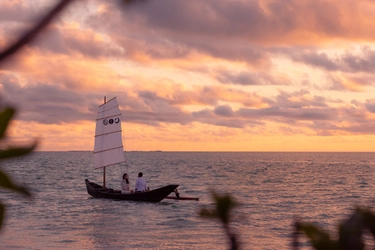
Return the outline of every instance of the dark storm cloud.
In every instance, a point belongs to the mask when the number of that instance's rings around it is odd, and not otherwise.
[[[21,111],[19,120],[28,121],[33,121],[45,124],[57,124],[73,122],[83,120],[92,120],[95,115],[93,112],[94,108],[89,98],[97,99],[97,97],[89,94],[85,95],[63,88],[58,85],[51,85],[40,83],[30,84],[23,86],[21,86],[17,77],[11,74],[0,74],[0,83],[1,95],[6,97],[7,101],[15,105]],[[18,104],[17,100],[22,100],[22,104]]]
[[[62,54],[82,54],[86,56],[95,58],[107,56],[121,58],[125,56],[137,61],[137,54],[142,53],[154,59],[166,59],[185,58],[189,55],[196,52],[227,60],[248,62],[253,65],[261,66],[269,63],[277,47],[282,46],[289,47],[285,43],[290,41],[293,46],[293,39],[287,38],[296,32],[305,31],[317,34],[322,34],[323,37],[348,35],[352,29],[348,29],[344,10],[352,10],[354,15],[358,15],[358,7],[351,5],[349,1],[337,2],[326,2],[308,0],[303,2],[295,0],[286,2],[270,1],[272,2],[248,1],[191,0],[187,1],[159,0],[120,8],[116,2],[105,2],[106,10],[95,13],[86,19],[86,25],[92,27],[94,31],[110,37],[122,50],[106,41],[97,38],[94,32],[82,29],[71,30],[63,25],[49,27],[34,44],[40,49]],[[325,54],[313,50],[299,55],[283,54],[303,63],[331,71],[340,70],[349,71],[360,70],[368,72],[373,68],[373,51],[368,51],[366,57],[362,58],[348,54],[339,58],[331,58]],[[13,5],[5,6],[4,19],[13,18],[16,22],[23,23],[22,15],[15,15],[17,8]],[[255,75],[240,75],[235,84],[253,84]],[[263,77],[263,83],[279,85],[282,84],[273,78]],[[20,13],[28,12],[24,4],[20,9]],[[5,11],[12,13],[8,18]],[[98,0],[99,5],[104,3]],[[224,77],[222,81],[229,80]],[[36,14],[32,11],[31,16]]]
[[[0,9],[0,22],[9,22],[9,24],[13,23],[13,24],[22,22],[26,22],[35,19],[37,12],[33,7],[33,3],[21,3],[21,1],[6,1],[8,2],[4,4],[3,3],[1,8]]]
[[[256,118],[261,119],[267,117],[272,117],[285,119],[300,120],[298,121],[308,120],[312,121],[319,120],[330,120],[336,114],[335,109],[303,108],[305,109],[295,108],[289,108],[271,107],[273,108],[254,109],[250,109],[242,108],[238,111],[238,115],[239,115],[245,118]]]
[[[171,105],[176,106],[196,104],[211,105],[216,105],[218,98],[218,91],[215,87],[209,86],[205,86],[198,88],[191,91],[175,89],[172,95],[167,97],[162,97],[158,96],[157,92],[147,91],[139,91],[138,96],[142,98],[146,101],[151,100],[165,103],[169,103]],[[154,108],[160,109],[162,105]]]
[[[339,107],[337,108],[329,107],[328,102],[332,103],[340,103],[340,100],[329,100],[320,96],[309,96],[309,92],[305,90],[290,93],[282,92],[277,96],[269,99],[270,107],[264,108],[240,108],[234,111],[229,105],[221,106],[192,113],[195,120],[202,123],[213,124],[226,127],[241,128],[248,126],[257,127],[262,125],[269,121],[280,123],[290,126],[295,125],[301,128],[309,128],[319,133],[327,135],[331,133],[331,130],[340,131],[348,131],[351,129],[346,125],[339,126],[334,124],[341,124],[341,122],[356,123],[366,126],[367,122],[365,119],[366,112],[363,108],[362,104],[358,102],[357,106],[353,101],[353,107]]]
[[[285,80],[286,79],[278,79],[274,76],[269,73],[255,72],[257,73],[249,72],[241,72],[237,73],[222,70],[222,71],[218,72],[216,77],[219,82],[225,84],[231,84],[247,86],[256,85],[290,85],[290,82]]]
[[[292,93],[282,91],[277,97],[276,95],[276,102],[278,106],[283,107],[294,108],[315,107],[328,107],[326,98],[325,98],[321,96],[310,96],[310,92],[307,90],[299,90],[301,91],[297,91],[291,92]]]
[[[197,120],[204,123],[215,124],[219,126],[238,127],[244,127],[252,124],[257,125],[262,124],[266,121],[275,121],[287,124],[296,124],[300,121],[315,121],[319,120],[324,121],[335,121],[339,115],[339,111],[337,109],[328,107],[326,98],[316,96],[309,98],[304,98],[309,92],[305,90],[301,90],[301,91],[289,93],[284,92],[269,101],[270,107],[264,108],[241,108],[235,111],[228,105],[217,106],[211,110],[207,109],[198,112],[194,112],[193,115]],[[291,100],[297,96],[299,100]]]
[[[307,51],[303,51],[297,52],[298,50],[293,51],[295,52],[289,51],[291,56],[294,61],[304,63],[304,64],[316,67],[321,68],[327,71],[340,71],[350,73],[357,73],[361,72],[368,73],[372,73],[375,68],[375,50],[373,50],[368,47],[362,47],[359,52],[355,53],[348,51],[343,54],[338,54],[329,56],[325,53],[320,53],[314,50],[308,49]],[[283,51],[287,53],[288,51]]]
[[[226,117],[230,117],[234,116],[234,114],[232,108],[228,105],[223,105],[215,107],[214,111],[213,111],[215,115],[220,116]]]
[[[220,106],[217,107],[213,109],[215,110],[205,109],[198,111],[192,112],[192,116],[194,119],[194,121],[206,124],[217,126],[232,128],[243,128],[250,124],[255,124],[260,123],[256,120],[247,120],[247,121],[242,119],[235,114],[231,115],[230,113],[230,109],[232,109],[228,106],[226,107]]]
[[[124,117],[126,117],[125,122],[130,122],[155,126],[159,126],[161,122],[162,123],[175,123],[184,125],[189,124],[193,121],[192,120],[191,115],[183,112],[179,110],[174,112],[170,112],[152,111],[148,112],[140,111],[135,111],[125,110],[122,112]]]
[[[184,111],[175,105],[171,99],[159,96],[156,92],[142,91],[138,92],[138,96],[131,96],[125,92],[108,93],[108,96],[118,96],[125,122],[158,126],[162,123],[174,123],[186,125],[195,122],[217,126],[232,128],[243,128],[248,127],[259,128],[268,122],[275,122],[291,126],[291,125],[314,130],[319,135],[332,135],[336,130],[361,134],[375,133],[373,124],[375,120],[368,117],[368,112],[375,112],[375,102],[372,98],[364,103],[352,101],[351,106],[329,107],[328,103],[333,101],[320,96],[311,96],[309,92],[305,90],[293,92],[282,92],[277,96],[267,99],[269,107],[265,108],[240,108],[236,110],[230,105],[215,105],[210,108],[205,108],[199,111],[190,112]],[[96,117],[97,106],[102,102],[103,96],[89,92],[83,93],[74,92],[60,86],[38,83],[21,86],[16,76],[11,74],[0,74],[0,86],[3,95],[12,100],[22,100],[20,120],[48,124],[72,123],[84,120],[92,121]],[[191,95],[188,99],[193,100],[197,95]]]
[[[146,110],[151,110],[158,113],[162,114],[163,113],[179,113],[180,109],[179,108],[172,105],[169,99],[158,96],[157,93],[149,91],[142,91],[138,92],[138,94],[139,99],[140,97],[140,102],[143,102]]]
[[[367,109],[368,110],[372,113],[375,113],[375,99],[368,99],[367,101],[366,99],[365,106]]]
[[[339,34],[346,31],[341,19],[346,18],[341,15],[342,10],[349,7],[350,3],[345,1],[340,4],[336,2],[329,2],[315,1],[311,0],[302,2],[297,0],[285,2],[275,1],[266,2],[254,1],[228,1],[208,0],[204,1],[196,0],[185,1],[163,0],[159,0],[140,5],[126,13],[125,18],[132,22],[141,23],[151,29],[157,29],[162,31],[183,34],[198,35],[202,37],[212,37],[230,39],[239,38],[251,41],[256,41],[261,39],[280,38],[290,33],[291,31],[303,28],[326,34]]]
[[[50,27],[43,32],[32,45],[46,53],[46,51],[58,54],[71,55],[79,54],[91,58],[105,58],[115,57],[117,58],[123,56],[123,50],[116,47],[114,45],[99,38],[94,32],[85,30],[81,30],[65,28],[61,26],[54,26]]]
[[[329,71],[335,71],[340,69],[340,63],[341,62],[336,59],[331,58],[324,53],[318,53],[314,51],[310,51],[310,52],[303,53],[294,58],[297,61],[313,66],[323,68]]]
[[[354,22],[360,22],[359,7],[348,1],[337,2],[333,1],[318,1],[308,0],[303,2],[295,0],[286,2],[274,1],[266,2],[247,0],[249,1],[191,0],[187,1],[159,0],[120,8],[116,1],[98,2],[106,5],[106,9],[92,14],[86,19],[86,24],[98,32],[108,36],[119,45],[122,49],[112,46],[107,42],[97,39],[93,32],[81,29],[73,31],[64,28],[62,24],[50,28],[37,42],[39,48],[56,53],[78,53],[90,57],[102,57],[107,55],[120,58],[125,55],[134,59],[139,53],[143,53],[154,59],[184,58],[190,54],[196,52],[209,55],[213,57],[236,61],[243,61],[255,65],[261,65],[269,62],[272,57],[272,48],[280,46],[293,46],[294,36],[299,32],[312,33],[316,37],[345,37],[357,32],[359,37],[368,33],[354,29],[355,25],[348,27],[350,23],[348,17],[344,14],[346,10],[350,10],[353,15],[350,20]],[[372,67],[373,52],[368,52],[367,57],[362,60],[355,56],[348,55],[338,59],[330,58],[325,54],[313,51],[297,56],[297,60],[303,61],[307,64],[323,68],[331,71],[338,70],[360,70],[369,71]],[[22,13],[27,13],[29,6],[23,5],[4,5],[3,19],[23,23]],[[32,11],[27,16],[36,16],[36,12]],[[304,42],[310,43],[308,35]],[[268,79],[272,84],[276,82]],[[304,37],[299,34],[295,37]]]
[[[263,52],[256,46],[237,39],[233,39],[245,30],[250,33],[255,32],[246,26],[255,21],[259,7],[257,3],[251,3],[244,11],[240,2],[210,1],[191,1],[165,1],[151,2],[131,9],[122,15],[118,14],[120,21],[126,24],[125,27],[118,26],[118,20],[109,22],[108,15],[118,12],[116,5],[111,5],[106,13],[101,13],[97,16],[92,16],[87,22],[93,27],[101,28],[99,24],[106,22],[107,31],[114,40],[126,50],[130,56],[140,50],[153,58],[175,58],[185,56],[196,51],[220,58],[229,58],[235,60],[242,60],[254,63],[261,62],[267,59]],[[241,13],[232,13],[234,10]],[[122,33],[122,37],[117,35]],[[261,29],[257,32],[260,33]]]
[[[361,55],[354,55],[349,52],[343,56],[342,60],[347,68],[347,71],[352,72],[362,72],[373,73],[375,69],[375,50],[371,50],[371,49],[367,47],[363,47],[361,51]]]
[[[184,112],[179,108],[172,105],[168,99],[160,97],[156,93],[149,91],[139,91],[137,98],[127,96],[124,101],[119,103],[124,109],[121,111],[126,118],[126,122],[131,122],[150,125],[154,126],[158,126],[162,123],[169,123],[188,124],[192,122],[191,114]]]
[[[372,27],[358,29],[357,26],[362,20],[366,20],[366,14],[361,14],[360,4],[356,5],[349,1],[317,1],[309,0],[301,2],[296,0],[288,1],[249,1],[191,0],[187,1],[159,0],[136,5],[123,11],[113,2],[108,2],[106,10],[94,15],[87,19],[87,24],[92,27],[108,34],[115,41],[126,50],[129,56],[142,52],[155,59],[162,58],[176,58],[183,57],[196,51],[200,53],[223,59],[244,61],[253,64],[260,64],[269,60],[272,55],[268,52],[274,47],[285,46],[293,46],[297,44],[313,45],[317,40],[332,39],[339,37],[366,37],[369,33],[364,31]],[[334,70],[338,66],[323,54],[312,53],[303,56],[307,63],[324,67]],[[350,18],[346,13],[353,13]],[[121,22],[125,25],[117,25]]]

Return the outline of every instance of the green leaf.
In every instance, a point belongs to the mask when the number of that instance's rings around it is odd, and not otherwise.
[[[215,208],[213,209],[201,209],[200,213],[200,216],[208,218],[216,218],[222,221],[224,225],[228,225],[230,220],[231,210],[237,206],[239,205],[233,198],[232,196],[228,194],[224,195],[221,195],[212,191],[212,197],[215,203]]]
[[[1,148],[0,153],[0,160],[27,155],[36,148],[37,142],[32,145],[27,147],[5,147],[6,149]],[[31,196],[30,192],[26,188],[22,186],[16,185],[7,174],[0,170],[0,188],[2,188],[17,192],[26,196]],[[15,109],[11,108],[4,108],[0,113],[0,140],[4,139],[10,122],[15,114]],[[0,203],[0,230],[3,225],[5,213],[5,205]]]
[[[297,229],[305,234],[309,239],[313,247],[318,250],[339,250],[339,247],[337,242],[330,239],[330,238],[329,234],[324,231],[316,226],[312,224],[308,223],[297,223]]]
[[[19,186],[13,183],[13,181],[2,171],[0,171],[0,187],[5,188],[10,190],[15,191],[27,196],[31,196],[31,195],[27,189],[25,187]]]
[[[225,224],[228,224],[230,220],[230,216],[231,210],[239,205],[233,198],[232,196],[228,194],[226,195],[221,195],[213,192],[213,197],[216,203],[216,208],[219,219]]]
[[[8,126],[8,125],[15,113],[15,110],[12,108],[6,108],[0,112],[0,139],[3,138],[4,138],[6,130]]]
[[[359,213],[362,215],[363,221],[364,224],[367,229],[369,229],[374,238],[375,238],[375,216],[370,210],[361,208],[357,208],[357,213]]]
[[[7,150],[0,151],[0,160],[6,159],[14,157],[18,157],[26,155],[33,151],[36,148],[37,144],[38,143],[34,143],[34,144],[28,147],[23,147],[11,148],[5,149]]]
[[[349,250],[353,249],[358,250],[363,250],[364,248],[364,244],[362,238],[362,233],[365,228],[364,219],[363,215],[361,211],[357,209],[353,215],[352,215],[345,221],[339,226],[339,246],[340,244],[342,250]]]
[[[199,213],[199,214],[201,217],[210,218],[218,218],[218,216],[215,210],[211,210],[203,208],[202,208]]]
[[[1,228],[4,220],[5,214],[5,207],[4,205],[0,203],[0,230]]]
[[[231,243],[231,248],[229,249],[235,250],[239,249],[239,245],[236,234],[232,233],[230,229],[230,225],[229,224],[231,216],[231,210],[235,207],[239,205],[234,199],[231,195],[227,194],[225,195],[221,195],[212,191],[212,197],[215,203],[215,208],[212,209],[202,208],[199,213],[201,217],[211,218],[215,218],[220,220],[223,224],[224,229]]]

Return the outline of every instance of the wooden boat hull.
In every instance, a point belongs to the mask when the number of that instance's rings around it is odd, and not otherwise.
[[[89,194],[94,197],[97,198],[115,199],[122,200],[143,201],[154,202],[159,202],[165,198],[180,185],[169,185],[153,190],[145,192],[139,192],[135,193],[125,194],[118,192],[114,192],[114,190],[109,188],[105,189],[104,190],[102,186],[95,183],[91,182],[86,178],[85,181],[88,193]]]
[[[179,197],[171,196],[167,196],[166,199],[170,199],[181,200],[194,200],[199,201],[199,198],[191,197]]]

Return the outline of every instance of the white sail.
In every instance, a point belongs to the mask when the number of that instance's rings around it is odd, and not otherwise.
[[[95,168],[106,167],[118,163],[125,162],[125,158],[124,153],[122,140],[121,119],[121,114],[116,98],[113,98],[100,106],[97,114],[96,123],[95,139],[94,152],[94,162]]]

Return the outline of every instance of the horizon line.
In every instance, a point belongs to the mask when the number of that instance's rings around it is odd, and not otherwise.
[[[124,152],[151,152],[178,153],[185,153],[183,152],[190,153],[375,153],[375,151],[280,151],[232,151],[234,150],[229,151],[219,150],[213,151],[207,150],[209,151],[204,151],[196,150],[198,151],[182,150],[124,150]],[[93,150],[36,150],[32,152],[93,152]]]

